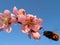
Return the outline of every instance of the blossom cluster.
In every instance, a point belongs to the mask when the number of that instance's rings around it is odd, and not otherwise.
[[[13,9],[13,13],[12,13],[8,10],[6,10],[2,13],[0,13],[0,31],[3,31],[5,28],[5,31],[9,33],[13,30],[12,29],[11,25],[14,24],[19,24],[17,23],[21,24],[20,30],[24,33],[28,34],[29,39],[30,38],[32,37],[36,40],[39,40],[40,38],[39,30],[43,29],[42,28],[42,24],[43,22],[41,18],[37,18],[37,17],[31,14],[26,14],[26,11],[24,9],[20,9],[18,10],[15,6]]]

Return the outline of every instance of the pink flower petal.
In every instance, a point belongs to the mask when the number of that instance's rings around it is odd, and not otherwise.
[[[21,25],[21,29],[23,33],[28,33],[30,30],[27,26],[23,25]]]
[[[18,13],[20,15],[26,15],[26,13],[24,9],[20,9]]]
[[[22,23],[24,23],[26,19],[26,16],[22,15],[18,15],[18,21]]]
[[[16,19],[14,14],[11,14],[11,23],[17,24],[18,20],[17,22],[17,19]]]
[[[36,32],[39,31],[40,27],[41,26],[35,25],[33,27],[32,25],[32,30]]]
[[[6,32],[10,33],[12,30],[11,26],[9,24],[6,28]]]
[[[0,30],[1,32],[4,28],[3,22],[0,22]]]
[[[35,23],[36,23],[42,26],[43,21],[42,20],[41,18],[35,18]]]
[[[18,12],[18,9],[15,7],[17,6],[14,6],[13,11],[13,12],[16,16]]]
[[[39,32],[32,32],[32,36],[35,40],[39,40],[40,39],[40,35]]]
[[[28,34],[28,36],[31,40],[31,33],[33,32],[29,31]]]
[[[9,17],[11,16],[11,12],[9,10],[5,10],[4,12],[4,16]]]

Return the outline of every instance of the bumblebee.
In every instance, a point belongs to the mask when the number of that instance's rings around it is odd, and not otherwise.
[[[58,41],[59,39],[59,35],[54,32],[50,31],[45,31],[44,30],[43,35],[50,39],[55,40],[53,41]]]

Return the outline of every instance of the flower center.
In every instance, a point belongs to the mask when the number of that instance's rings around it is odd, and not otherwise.
[[[32,20],[34,19],[27,19],[25,25],[27,25],[29,27],[35,25],[34,21]]]
[[[3,21],[5,25],[8,25],[10,22],[10,18],[4,18]]]

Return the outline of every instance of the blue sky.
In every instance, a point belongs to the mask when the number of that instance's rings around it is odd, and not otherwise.
[[[60,34],[59,30],[60,32],[60,20],[59,22],[60,18],[60,0],[0,0],[0,12],[2,12],[6,9],[9,9],[12,13],[13,11],[13,7],[15,6],[19,9],[24,8],[25,9],[27,14],[29,13],[37,16],[38,17],[43,19],[43,27],[44,29],[53,31],[59,34]],[[33,38],[31,39],[28,38],[28,36],[20,31],[20,26],[18,23],[15,27],[15,25],[12,25],[12,32],[11,33],[7,33],[4,31],[0,32],[0,45],[60,45],[60,40],[58,41],[57,42],[47,38],[44,36],[43,37],[43,33],[41,33],[45,30],[42,30],[40,31],[41,35],[41,37],[39,41],[34,40]]]

